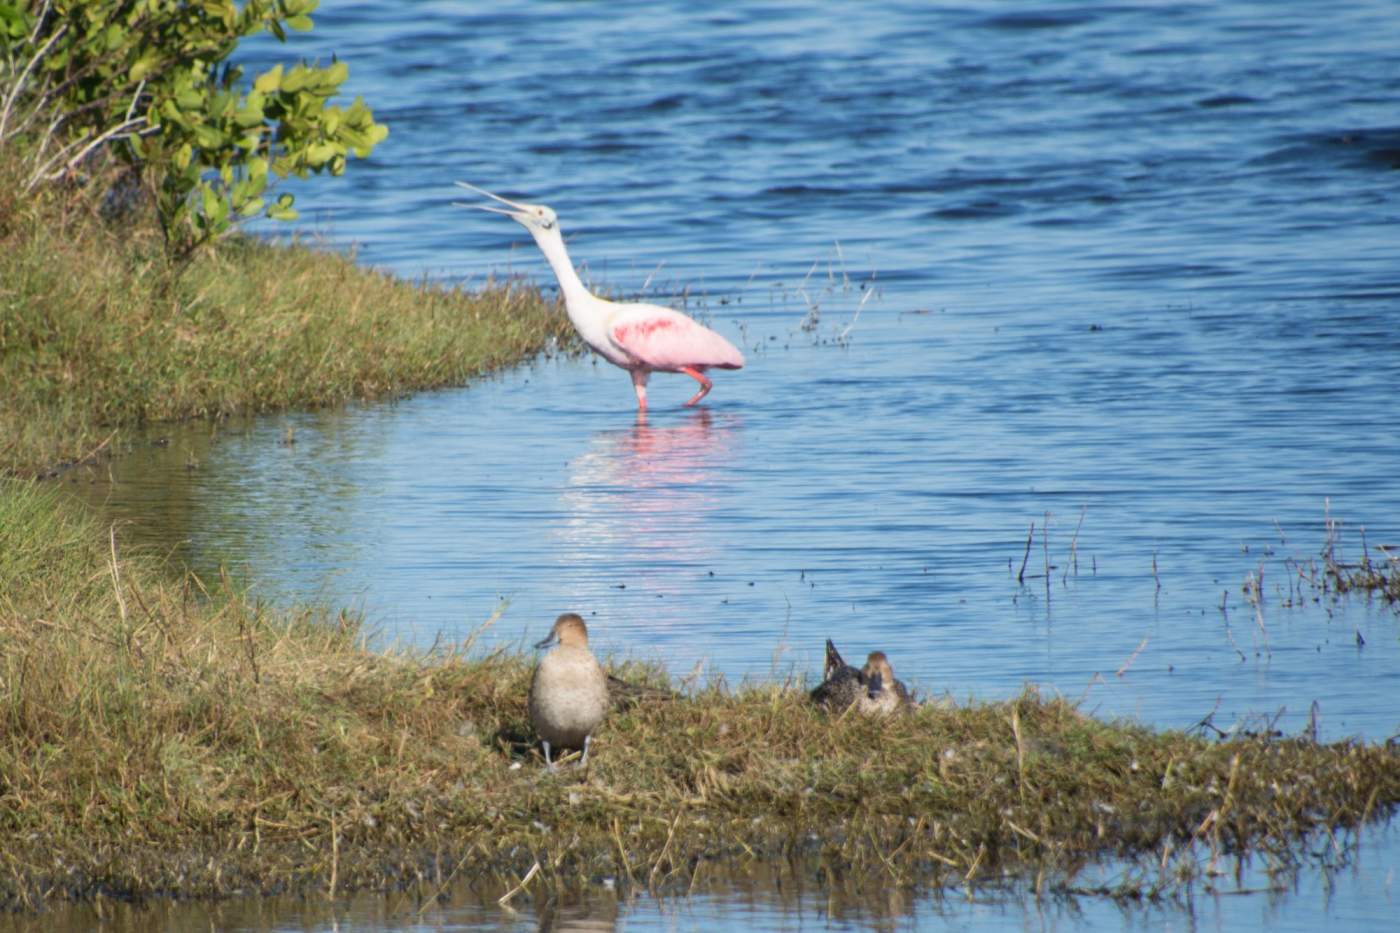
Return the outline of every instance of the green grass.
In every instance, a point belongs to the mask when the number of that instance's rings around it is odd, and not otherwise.
[[[300,246],[273,246],[235,237],[179,266],[165,256],[158,230],[138,211],[111,222],[100,219],[98,206],[80,192],[49,192],[18,198],[10,158],[0,151],[0,400],[0,470],[31,476],[120,443],[123,430],[148,422],[321,405],[459,383],[559,345],[572,346],[572,330],[559,308],[531,287],[492,283],[474,292],[411,284],[355,265],[352,258]]]
[[[795,863],[819,882],[861,888],[1000,882],[1008,874],[1045,888],[1072,886],[1076,871],[1100,858],[1121,857],[1151,865],[1124,887],[1135,896],[1159,895],[1247,853],[1283,868],[1305,857],[1310,833],[1340,834],[1400,803],[1400,757],[1388,747],[1261,737],[1222,742],[1084,717],[1071,703],[1029,692],[1010,702],[922,708],[917,714],[883,721],[822,715],[793,687],[710,688],[691,697],[612,714],[597,737],[589,769],[546,773],[532,747],[525,702],[530,667],[526,657],[370,652],[354,619],[316,612],[273,612],[226,586],[211,587],[124,552],[108,533],[29,480],[0,480],[0,834],[0,904],[23,908],[71,896],[207,896],[256,891],[320,891],[456,880],[505,886],[539,863],[532,890],[543,895],[580,888],[601,877],[673,893],[689,890],[720,862],[753,859]],[[635,668],[626,673],[661,683],[662,674]]]

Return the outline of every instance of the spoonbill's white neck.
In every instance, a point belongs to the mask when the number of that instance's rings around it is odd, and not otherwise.
[[[577,313],[587,313],[585,309],[598,300],[585,287],[570,260],[558,225],[554,224],[547,229],[526,225],[556,276],[571,318],[575,318]]]

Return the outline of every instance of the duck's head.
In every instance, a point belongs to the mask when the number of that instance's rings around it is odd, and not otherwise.
[[[865,675],[868,691],[872,698],[876,698],[886,686],[894,686],[894,677],[892,668],[885,654],[881,651],[870,652],[861,673]]]
[[[583,619],[576,613],[564,613],[557,618],[548,636],[534,646],[539,649],[547,648],[557,644],[566,646],[587,647],[588,642],[587,629]]]

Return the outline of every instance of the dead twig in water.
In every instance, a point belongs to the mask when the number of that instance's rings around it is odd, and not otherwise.
[[[1070,552],[1062,579],[1062,583],[1066,582],[1072,570],[1074,575],[1078,577],[1077,542],[1087,510],[1087,504],[1083,506],[1071,541]]]
[[[1149,642],[1150,636],[1144,636],[1140,643],[1120,668],[1115,672],[1117,677],[1123,677],[1141,652]]]
[[[1045,584],[1047,607],[1051,596],[1051,567],[1048,556],[1048,525],[1052,514],[1048,511],[1044,515],[1045,520],[1042,529],[1042,543],[1044,566]]]
[[[1023,560],[1018,573],[1018,584],[1024,584],[1026,566],[1029,554],[1033,541],[1035,527],[1035,523],[1032,521],[1026,542],[1025,550],[1023,556]]]
[[[539,862],[535,861],[531,867],[520,881],[509,891],[498,899],[498,905],[507,909],[511,909],[508,902],[515,896],[523,891],[528,884],[536,875],[540,870],[541,867]]]

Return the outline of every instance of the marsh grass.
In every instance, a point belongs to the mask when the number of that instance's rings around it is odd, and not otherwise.
[[[31,475],[120,446],[123,430],[147,422],[321,405],[458,383],[575,339],[563,313],[535,289],[511,283],[490,283],[473,292],[410,283],[355,265],[353,259],[300,245],[276,246],[234,237],[182,264],[166,257],[157,225],[136,205],[115,216],[77,188],[20,197],[13,182],[15,154],[0,152],[0,470]]]
[[[459,882],[509,890],[534,869],[516,896],[546,899],[611,878],[621,891],[641,886],[666,896],[703,888],[724,865],[778,862],[827,889],[999,884],[1013,876],[1041,890],[1070,889],[1079,870],[1107,858],[1135,860],[1136,872],[1104,894],[1152,898],[1253,856],[1280,872],[1306,858],[1318,833],[1335,841],[1400,802],[1400,756],[1390,747],[1262,737],[1218,741],[1088,718],[1070,703],[1029,690],[1008,703],[925,704],[915,715],[884,720],[819,714],[792,685],[713,686],[669,703],[647,703],[611,715],[598,735],[589,769],[544,770],[531,740],[525,701],[531,659],[505,654],[374,652],[355,619],[323,613],[273,611],[226,584],[173,576],[29,480],[0,482],[0,837],[0,904],[23,909],[70,897],[215,896],[254,891],[335,894],[362,887],[415,886],[427,899]],[[625,676],[663,686],[662,672],[632,665]]]
[[[1283,607],[1288,608],[1329,601],[1343,600],[1353,596],[1378,597],[1391,609],[1400,611],[1400,545],[1369,542],[1365,526],[1358,527],[1351,536],[1344,531],[1344,523],[1332,514],[1329,502],[1325,502],[1323,520],[1324,537],[1318,553],[1302,557],[1285,552],[1276,569],[1269,569],[1274,552],[1270,547],[1256,568],[1247,573],[1241,589],[1258,618],[1262,619],[1262,605],[1268,593]],[[1279,545],[1288,546],[1287,536],[1279,529]],[[1265,586],[1266,571],[1272,586]]]
[[[1363,527],[1359,532],[1360,555],[1349,559],[1343,553],[1341,523],[1333,518],[1329,508],[1325,517],[1326,537],[1321,554],[1323,580],[1320,588],[1342,595],[1357,593],[1379,596],[1393,607],[1400,608],[1400,547],[1383,544],[1377,545],[1378,556],[1373,555]]]

